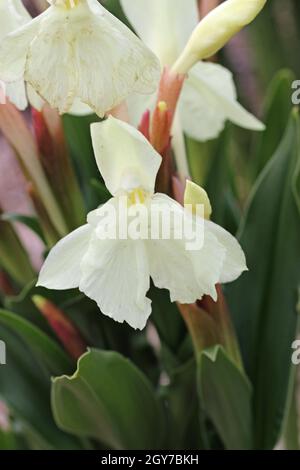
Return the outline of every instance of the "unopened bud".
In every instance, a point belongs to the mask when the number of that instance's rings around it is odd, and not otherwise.
[[[197,213],[197,205],[202,205],[204,208],[204,218],[208,220],[210,219],[212,213],[212,209],[209,198],[205,190],[201,187],[191,181],[187,181],[186,186],[184,197],[184,202],[185,206],[192,208],[193,215]]]
[[[192,34],[183,52],[173,67],[174,72],[183,74],[188,72],[194,64],[201,60],[206,59],[212,56],[217,52],[236,34],[244,27],[253,21],[265,5],[267,0],[227,0],[213,10],[201,21]]]

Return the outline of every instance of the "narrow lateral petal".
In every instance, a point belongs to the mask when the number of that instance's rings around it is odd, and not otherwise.
[[[209,231],[215,235],[219,242],[226,250],[226,254],[222,268],[220,278],[220,283],[224,283],[231,282],[237,279],[243,272],[248,270],[246,263],[245,255],[240,245],[236,239],[228,232],[220,226],[210,221],[205,221],[205,224]]]
[[[231,72],[225,68],[217,64],[199,62],[190,72],[188,78],[184,85],[179,105],[180,112],[180,116],[185,133],[196,140],[205,141],[217,137],[224,127],[226,120],[230,120],[237,125],[249,129],[259,131],[264,129],[264,125],[256,118],[242,107],[237,100],[237,95]]]
[[[88,248],[92,234],[92,230],[90,226],[86,224],[71,233],[58,242],[50,252],[41,270],[38,281],[38,285],[53,289],[61,290],[75,288],[79,286],[81,274],[80,269],[80,264],[82,259]]]

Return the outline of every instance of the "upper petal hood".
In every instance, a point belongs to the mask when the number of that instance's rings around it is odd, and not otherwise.
[[[156,152],[148,141],[138,130],[126,123],[110,116],[107,120],[101,123],[95,123],[91,125],[91,132],[94,151],[98,167],[101,174],[109,191],[114,195],[123,190],[127,191],[139,187],[150,193],[154,192],[155,181],[158,170],[161,164],[161,156]]]
[[[231,72],[220,65],[211,63],[201,62],[193,67],[184,85],[179,104],[180,117],[183,128],[187,135],[199,141],[205,141],[217,137],[224,127],[226,119],[244,128],[260,131],[264,130],[264,126],[260,121],[247,111],[238,103],[236,90]]]
[[[197,0],[137,0],[121,0],[122,7],[127,17],[138,34],[145,43],[159,58],[163,65],[172,65],[185,46],[191,34],[198,22]]]

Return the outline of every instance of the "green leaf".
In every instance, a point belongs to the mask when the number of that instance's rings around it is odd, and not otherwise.
[[[158,289],[151,285],[150,295],[149,295],[152,301],[152,314],[151,319],[155,325],[160,337],[160,339],[168,348],[173,354],[177,354],[179,348],[186,334],[186,329],[183,321],[175,302],[171,304],[169,292],[163,289]]]
[[[252,408],[251,409],[252,390],[250,382],[246,377],[229,358],[224,350],[221,346],[216,346],[212,348],[204,351],[199,355],[198,368],[198,388],[200,400],[204,409],[215,426],[226,448],[232,450],[247,450],[253,448]]]
[[[20,214],[12,213],[4,213],[1,217],[2,220],[13,222],[18,222],[24,225],[34,232],[42,241],[46,244],[45,238],[43,234],[43,232],[40,226],[38,219],[35,217],[28,216]]]
[[[300,249],[299,170],[300,161],[299,120],[298,114],[294,111],[282,143],[260,176],[253,190],[246,215],[240,230],[240,242],[246,254],[249,271],[227,288],[227,296],[239,337],[247,372],[254,386],[254,403],[256,448],[273,449],[280,434],[286,404],[291,364],[291,345],[296,333],[297,316],[296,309],[300,279]]]
[[[50,376],[72,371],[73,364],[58,345],[38,329],[17,315],[4,311],[0,311],[0,338],[6,343],[6,364],[0,367],[0,395],[15,415],[24,425],[31,437],[32,447],[43,449],[70,449],[79,447],[77,441],[63,433],[56,427],[51,414],[50,401]]]
[[[0,219],[0,265],[11,277],[15,282],[21,286],[24,286],[35,278],[35,273],[31,264],[29,257],[11,223]]]
[[[254,177],[256,178],[273,155],[280,143],[284,135],[291,111],[293,106],[291,101],[292,83],[295,79],[295,76],[293,72],[289,70],[281,70],[275,76],[269,88],[264,108],[263,121],[266,125],[266,129],[264,132],[257,134],[257,150],[255,153],[255,158],[250,161],[250,163]]]
[[[163,386],[161,392],[162,396],[167,402],[168,421],[167,444],[167,449],[187,449],[203,447],[201,438],[198,418],[199,410],[199,405],[197,396],[195,360],[192,357],[189,361],[173,370],[170,374],[170,382],[167,386]]]
[[[160,405],[148,380],[131,362],[116,352],[110,352],[92,349],[79,359],[77,372],[71,377],[64,376],[53,379],[52,396],[52,406],[56,422],[59,427],[76,435],[94,438],[112,449],[158,449],[161,443],[163,427],[163,419]]]
[[[205,188],[209,196],[213,211],[212,214],[212,220],[227,229],[232,233],[236,233],[240,218],[240,213],[236,199],[236,192],[233,168],[234,164],[230,156],[237,152],[232,146],[231,128],[228,124],[220,136],[215,142],[215,149],[214,153],[211,157],[211,165],[206,178]]]
[[[74,116],[66,114],[63,117],[63,121],[65,133],[77,171],[78,177],[82,187],[84,194],[88,210],[94,209],[99,203],[97,194],[95,190],[91,185],[91,180],[94,178],[99,178],[100,174],[95,160],[93,150],[90,132],[90,127],[91,123],[99,121],[98,117],[94,115],[84,116]]]

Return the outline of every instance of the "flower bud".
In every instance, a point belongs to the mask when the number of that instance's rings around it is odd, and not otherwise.
[[[212,213],[212,209],[209,198],[205,190],[201,187],[191,181],[187,181],[186,186],[184,197],[184,202],[185,206],[188,206],[192,208],[192,211],[195,215],[197,212],[197,205],[204,205],[204,218],[208,220],[210,219]]]
[[[201,21],[192,34],[183,52],[173,67],[173,71],[179,73],[187,73],[195,63],[201,60],[206,59],[212,56],[217,52],[236,34],[244,27],[253,21],[265,5],[267,0],[227,0],[212,11]]]

